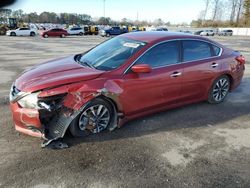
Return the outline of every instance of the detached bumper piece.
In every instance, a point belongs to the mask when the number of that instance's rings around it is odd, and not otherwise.
[[[44,126],[44,137],[45,141],[43,142],[41,146],[44,147],[51,145],[53,145],[52,147],[55,149],[59,149],[68,148],[68,145],[60,140],[64,135],[65,134],[67,129],[76,116],[80,113],[79,112],[65,107],[61,107],[61,108],[55,111],[51,111],[49,112],[46,110],[40,110],[39,112],[41,121]]]

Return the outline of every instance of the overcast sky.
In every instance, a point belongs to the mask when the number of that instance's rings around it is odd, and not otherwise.
[[[153,21],[158,18],[162,18],[165,22],[169,21],[173,23],[191,22],[193,19],[197,19],[200,11],[204,8],[204,0],[106,0],[105,6],[106,8],[106,17],[110,17],[115,20],[120,20],[125,17],[129,19],[136,20],[138,11],[138,16],[139,20]],[[34,12],[40,13],[44,11],[49,11],[59,13],[63,12],[72,13],[85,13],[90,15],[93,17],[100,17],[104,15],[103,6],[103,0],[18,0],[17,4],[7,7],[14,9],[23,9],[25,13]]]

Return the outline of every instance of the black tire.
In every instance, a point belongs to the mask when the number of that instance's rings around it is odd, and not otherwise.
[[[81,32],[78,34],[81,36],[83,36],[83,33]]]
[[[46,34],[45,33],[44,38],[48,38],[49,36],[50,35]]]
[[[10,35],[11,36],[16,36],[16,33],[15,32],[11,32]]]
[[[224,100],[228,94],[230,89],[230,80],[228,76],[224,75],[222,76],[221,76],[214,81],[209,91],[208,98],[208,102],[212,104],[218,104],[224,101]],[[223,83],[223,82],[225,81],[225,83],[224,84],[220,84]]]
[[[206,35],[207,36],[209,36],[208,32]]]
[[[110,37],[110,34],[108,33],[106,33],[106,37]]]
[[[35,36],[36,35],[35,32],[31,32],[30,35],[31,36]]]
[[[102,130],[100,131],[104,131],[110,124],[112,120],[113,114],[114,113],[112,109],[112,107],[110,103],[100,98],[95,98],[97,99],[92,100],[82,111],[72,122],[69,127],[69,129],[71,133],[74,137],[84,137],[88,135],[93,133],[92,131],[86,128],[87,129],[81,130],[80,127],[80,118],[84,117],[83,113],[87,110],[92,107],[94,107],[98,105],[102,105],[103,106],[108,110],[110,118],[109,118],[107,126]],[[89,118],[88,121],[88,126],[90,126],[89,122]]]
[[[60,34],[62,35],[59,37],[64,38],[67,36],[65,34]]]

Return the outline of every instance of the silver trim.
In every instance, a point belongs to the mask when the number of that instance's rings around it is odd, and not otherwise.
[[[214,63],[210,66],[213,68],[219,67],[218,66],[219,64],[218,63]]]
[[[216,56],[211,57],[207,58],[200,59],[194,60],[197,61],[206,60],[214,58],[219,57],[221,56],[223,52],[223,48],[220,47],[214,43],[212,43],[212,42],[201,39],[182,38],[181,39],[177,39],[165,40],[160,42],[156,44],[155,44],[142,53],[137,59],[133,61],[123,73],[124,74],[126,74],[129,69],[136,63],[138,59],[140,59],[143,55],[156,46],[161,44],[164,43],[174,41],[192,40],[200,41],[208,43],[213,45],[219,48],[220,49],[220,53]],[[156,69],[170,66],[181,64],[193,62],[195,61],[186,61],[184,62],[178,62],[177,64],[173,64],[162,66],[152,68],[152,69]]]

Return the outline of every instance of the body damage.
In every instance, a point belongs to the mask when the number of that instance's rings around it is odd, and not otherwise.
[[[192,36],[173,33],[159,32],[138,33],[125,34],[126,41],[119,38],[116,40],[125,42],[121,47],[125,53],[118,57],[111,53],[106,53],[102,54],[103,47],[96,47],[98,53],[92,57],[91,54],[82,59],[79,55],[59,59],[38,65],[25,72],[16,80],[11,89],[10,96],[10,105],[16,130],[34,136],[42,137],[46,140],[43,145],[44,146],[57,139],[62,138],[69,127],[73,136],[77,136],[76,131],[95,133],[105,129],[99,129],[98,125],[104,124],[104,127],[113,130],[129,120],[160,111],[204,100],[209,100],[213,103],[210,90],[216,93],[216,97],[221,90],[212,88],[215,81],[230,85],[232,90],[238,86],[243,76],[245,60],[243,56],[207,39]],[[207,41],[210,48],[211,57],[206,59],[196,60],[186,63],[177,63],[172,65],[154,68],[149,65],[139,63],[141,57],[159,44],[166,43],[173,40],[177,41],[177,46],[181,46],[183,40],[199,40],[203,43]],[[95,62],[96,57],[101,62],[106,62],[107,57],[115,57],[110,63],[102,67],[99,64],[91,65],[90,62]],[[211,56],[216,53],[211,50],[211,45],[215,45],[220,51],[218,56]],[[104,114],[100,112],[105,105],[105,113],[108,111],[108,115],[103,118],[108,120],[99,120]],[[146,43],[148,43],[142,48],[136,52],[130,49]],[[122,65],[115,67],[116,60],[120,63],[125,61]],[[136,41],[133,45],[127,42],[129,40],[134,40]],[[179,60],[181,60],[183,52],[179,51]],[[135,53],[128,58],[126,53],[131,53]],[[221,83],[218,87],[225,87]],[[101,57],[105,58],[101,61],[99,58]],[[143,40],[142,44],[137,42]],[[103,121],[107,122],[105,126]],[[89,116],[90,112],[93,116]],[[101,113],[101,117],[97,117]],[[138,59],[139,64],[136,64]]]
[[[53,141],[63,137],[66,131],[72,122],[88,104],[92,100],[95,98],[100,97],[110,102],[114,112],[116,112],[112,118],[110,126],[107,129],[112,130],[121,125],[119,122],[119,118],[122,117],[122,106],[120,100],[120,96],[123,91],[119,85],[119,80],[115,81],[116,80],[109,80],[103,83],[102,79],[98,80],[98,79],[94,81],[96,82],[88,81],[88,83],[80,82],[61,86],[50,89],[39,91],[38,100],[39,105],[39,109],[33,109],[17,108],[18,110],[19,117],[14,114],[15,110],[13,112],[14,121],[17,122],[17,121],[26,126],[21,129],[19,125],[15,127],[20,131],[30,135],[44,138],[46,140],[43,145],[44,147]],[[18,104],[13,102],[11,105],[12,108]]]

